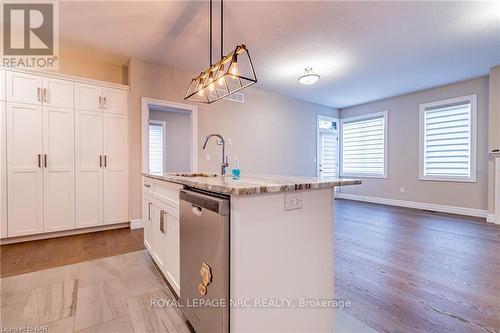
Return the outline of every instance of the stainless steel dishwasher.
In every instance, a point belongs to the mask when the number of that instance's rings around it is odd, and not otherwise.
[[[215,194],[197,190],[185,189],[180,191],[180,300],[183,312],[197,333],[210,333],[229,332],[229,198]]]

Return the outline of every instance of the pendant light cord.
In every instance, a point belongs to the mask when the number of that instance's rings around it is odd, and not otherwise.
[[[209,42],[209,50],[210,68],[213,64],[212,57],[212,0],[210,0],[209,5],[209,18],[210,16],[209,23],[210,27],[209,28],[209,35],[210,33]]]
[[[223,50],[223,0],[221,0],[221,46],[220,44],[221,52],[221,56],[220,54],[221,59],[222,59],[224,55]]]

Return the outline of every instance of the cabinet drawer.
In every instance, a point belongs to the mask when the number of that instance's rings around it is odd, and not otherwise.
[[[177,209],[179,208],[179,192],[184,186],[171,183],[160,181],[154,181],[153,187],[153,193],[157,198],[165,203],[170,205]]]

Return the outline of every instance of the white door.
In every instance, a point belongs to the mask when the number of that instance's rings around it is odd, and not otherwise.
[[[128,222],[128,124],[127,116],[115,114],[103,114],[103,122],[104,182],[104,224],[124,222]]]
[[[102,87],[92,85],[88,84],[78,83],[74,83],[75,99],[75,108],[80,110],[95,111],[101,111],[102,97]]]
[[[0,238],[3,238],[7,237],[7,183],[6,152],[6,116],[5,103],[0,101]]]
[[[167,278],[179,296],[180,288],[180,236],[179,213],[177,210],[169,207],[165,218],[165,227],[164,233],[166,236],[165,242],[166,246],[166,254]]]
[[[123,114],[128,114],[128,92],[124,90],[111,88],[103,88],[103,111],[105,112]]]
[[[74,82],[65,80],[44,77],[42,80],[43,92],[43,99],[44,105],[48,105],[53,107],[74,108]]]
[[[7,71],[6,72],[6,100],[9,102],[14,102],[32,104],[38,105],[42,104],[42,80],[41,76],[37,75]]]
[[[12,237],[43,232],[43,205],[42,144],[42,107],[34,105],[7,103],[7,167],[8,173],[7,177],[8,199],[8,236]]]
[[[75,110],[75,145],[76,189],[76,227],[85,227],[99,225],[103,224],[103,180],[102,135],[102,113],[89,111]]]
[[[338,177],[339,159],[339,145],[338,136],[337,119],[321,116],[320,116],[318,118],[317,141],[318,148],[317,155],[317,176],[322,179],[326,180]]]
[[[43,167],[44,173],[43,177],[44,181],[44,232],[48,232],[71,229],[75,229],[74,201],[75,197],[74,192],[74,184],[75,180],[74,175],[74,110],[71,109],[43,106],[43,140],[44,152]]]

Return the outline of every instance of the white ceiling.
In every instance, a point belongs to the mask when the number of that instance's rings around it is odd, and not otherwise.
[[[259,88],[333,107],[340,108],[487,74],[490,67],[500,64],[500,1],[484,2],[388,2],[278,1],[225,1],[225,53],[237,44],[245,43],[250,51],[257,75]],[[113,61],[124,62],[131,57],[199,73],[208,66],[208,2],[195,1],[77,2],[60,2],[60,33],[63,44],[74,45],[90,50],[95,54],[114,54]],[[308,65],[321,75],[321,80],[314,86],[301,86],[296,79]],[[219,54],[218,37],[215,44],[214,57]],[[218,14],[218,3],[214,3],[214,11]]]

